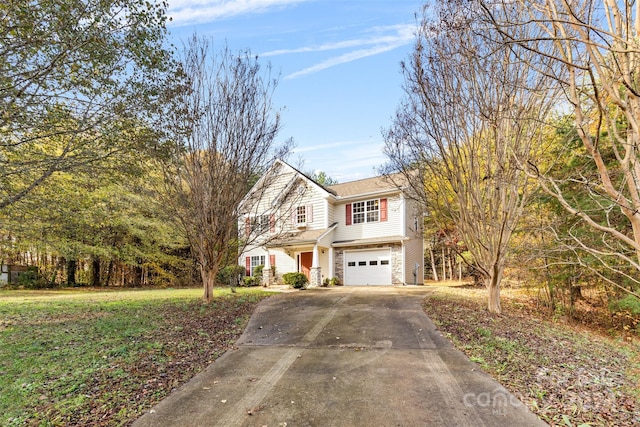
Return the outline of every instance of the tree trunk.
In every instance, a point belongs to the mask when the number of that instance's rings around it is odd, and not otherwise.
[[[100,285],[100,281],[101,267],[100,258],[96,256],[95,255],[92,259],[92,271],[91,286],[95,287],[99,287]]]
[[[556,308],[556,297],[555,286],[552,281],[547,259],[545,254],[545,278],[547,286],[549,299],[549,307],[552,313]]]
[[[430,248],[429,250],[431,262],[432,271],[434,280],[437,281],[438,281],[438,277],[437,270],[435,262],[435,258],[433,249]]]
[[[141,287],[143,283],[142,277],[143,275],[143,270],[141,265],[137,264],[134,268],[133,286],[136,287]],[[137,261],[140,262],[140,260]]]
[[[212,302],[213,298],[213,290],[215,281],[215,277],[217,272],[212,269],[207,269],[201,266],[200,268],[201,276],[203,284],[204,291],[203,300],[207,304]]]
[[[552,313],[555,312],[556,305],[555,296],[555,286],[552,281],[547,250],[545,249],[543,255],[544,263],[544,268],[546,284],[548,290],[549,302],[549,306]],[[546,248],[546,244],[545,240],[544,233],[540,234],[542,244],[544,248]]]
[[[64,258],[58,258],[55,262],[54,268],[50,278],[49,283],[52,287],[56,285],[57,283],[58,271],[59,271],[63,268],[64,264],[65,263]],[[55,259],[57,258],[52,258]]]
[[[583,298],[580,285],[575,285],[571,287],[571,297],[574,302],[578,300]]]
[[[501,314],[500,293],[500,287],[503,270],[500,266],[494,265],[491,272],[491,275],[486,282],[489,295],[488,298],[488,308],[489,312],[497,314]]]
[[[77,261],[74,259],[68,259],[66,264],[67,268],[67,284],[68,286],[72,286],[76,285],[76,279]]]
[[[445,250],[443,247],[442,252],[442,272],[443,280],[445,281],[447,280],[446,269],[446,263]]]
[[[575,310],[575,304],[578,299],[582,298],[581,287],[575,284],[576,280],[572,278],[568,278],[568,283],[570,298],[570,313],[573,317]]]
[[[489,283],[488,287],[489,293],[488,304],[488,308],[489,312],[497,314],[501,314],[500,297],[500,289],[499,284],[495,283],[493,279],[489,279]]]
[[[113,260],[110,260],[108,265],[107,272],[107,276],[105,282],[105,286],[109,286],[113,273],[114,268],[114,264]]]
[[[634,239],[637,245],[635,250],[636,254],[636,259],[639,264],[640,262],[640,218],[637,210],[632,213],[628,213],[627,216],[631,222]]]

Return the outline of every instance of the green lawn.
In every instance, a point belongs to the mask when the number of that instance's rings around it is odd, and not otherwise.
[[[201,304],[202,289],[89,291],[75,289],[46,291],[0,291],[0,426],[37,425],[122,425],[134,419],[146,408],[186,381],[227,349],[241,333],[257,302],[270,294],[257,289],[240,289],[233,294],[227,289],[217,291],[215,302],[209,305]]]

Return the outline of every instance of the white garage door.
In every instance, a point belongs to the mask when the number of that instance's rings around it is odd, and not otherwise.
[[[380,250],[361,251],[345,252],[345,285],[392,285],[391,272],[391,260],[390,249],[378,249]]]

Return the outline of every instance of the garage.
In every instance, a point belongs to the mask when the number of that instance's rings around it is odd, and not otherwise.
[[[345,285],[359,286],[368,285],[392,285],[391,250],[389,248],[384,249],[353,251],[345,251]]]

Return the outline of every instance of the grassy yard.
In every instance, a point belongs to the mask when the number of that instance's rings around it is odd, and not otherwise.
[[[46,291],[0,291],[0,426],[108,426],[129,424],[144,410],[190,378],[224,352],[241,334],[256,304],[270,294],[257,289],[240,289],[233,294],[228,290],[219,290],[212,305],[202,305],[200,289],[89,291],[75,289]]]
[[[502,294],[503,315],[490,315],[486,309],[487,292],[483,289],[445,286],[432,286],[434,292],[424,300],[424,309],[439,329],[457,347],[513,393],[543,420],[553,426],[640,426],[640,337],[613,331],[596,324],[576,324],[566,318],[549,316],[541,309],[537,309],[530,296],[517,289],[505,289]]]

